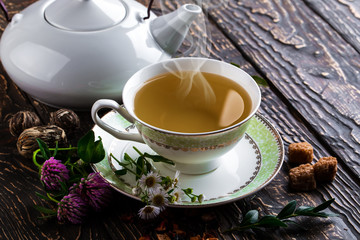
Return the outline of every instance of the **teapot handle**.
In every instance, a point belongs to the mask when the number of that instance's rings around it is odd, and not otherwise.
[[[104,108],[108,108],[112,109],[118,113],[128,121],[132,123],[135,121],[130,115],[125,108],[118,104],[116,101],[108,99],[100,99],[95,102],[92,107],[91,111],[91,115],[94,122],[101,128],[115,137],[122,140],[127,140],[134,141],[142,143],[144,143],[143,139],[139,133],[131,133],[124,131],[119,130],[113,127],[106,123],[99,117],[98,112],[99,110]]]

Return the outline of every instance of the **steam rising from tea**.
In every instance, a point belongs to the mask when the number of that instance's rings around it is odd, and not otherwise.
[[[193,71],[181,71],[169,73],[161,74],[145,82],[135,96],[135,105],[134,110],[136,115],[143,121],[153,126],[160,128],[177,132],[192,133],[196,133],[213,131],[225,128],[235,124],[243,120],[250,114],[252,103],[249,95],[243,88],[231,80],[215,74]]]

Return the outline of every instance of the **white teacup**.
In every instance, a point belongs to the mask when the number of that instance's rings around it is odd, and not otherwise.
[[[127,82],[123,90],[122,95],[124,107],[120,106],[116,101],[107,99],[101,99],[95,102],[91,111],[92,118],[97,125],[115,137],[119,139],[135,141],[145,143],[158,154],[172,160],[175,164],[175,169],[188,174],[202,174],[216,169],[221,163],[221,156],[233,148],[243,137],[250,119],[257,111],[261,101],[261,94],[258,86],[251,76],[239,68],[225,62],[211,59],[201,58],[176,58],[150,65],[140,70],[131,77]],[[250,96],[252,103],[250,114],[242,121],[226,128],[214,131],[201,133],[184,133],[165,130],[151,125],[139,119],[134,112],[134,99],[137,92],[147,80],[160,74],[168,72],[172,65],[177,68],[172,70],[174,70],[207,72],[223,76],[235,82],[243,87]],[[139,133],[131,133],[117,129],[102,121],[97,112],[103,108],[110,108],[116,111],[129,121],[134,123]]]

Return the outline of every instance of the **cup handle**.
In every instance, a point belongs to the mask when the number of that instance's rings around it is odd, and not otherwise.
[[[118,113],[128,121],[132,123],[135,121],[126,110],[125,108],[119,105],[116,101],[108,99],[100,99],[95,102],[92,107],[91,111],[91,115],[94,122],[101,128],[115,137],[119,139],[125,140],[136,141],[142,143],[144,143],[143,139],[139,133],[130,133],[125,131],[121,131],[117,129],[116,129],[103,121],[98,115],[98,111],[103,108],[109,108],[114,110]]]

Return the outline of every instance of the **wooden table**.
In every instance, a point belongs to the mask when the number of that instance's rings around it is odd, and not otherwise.
[[[204,9],[206,14],[207,37],[202,24],[197,23],[192,26],[190,34],[199,42],[208,45],[202,50],[191,48],[191,41],[185,41],[180,53],[187,56],[205,56],[236,63],[252,75],[258,75],[267,80],[269,87],[261,87],[262,103],[259,112],[277,128],[284,142],[285,150],[291,142],[307,141],[313,145],[316,160],[323,156],[334,156],[339,160],[336,179],[331,183],[318,186],[315,191],[299,193],[290,191],[288,185],[289,164],[287,155],[279,173],[269,185],[253,195],[229,204],[205,209],[167,209],[168,226],[177,226],[180,230],[174,239],[188,239],[195,236],[212,236],[222,239],[360,239],[360,233],[360,84],[360,2],[347,0],[266,0],[262,1],[244,0],[205,1]],[[16,86],[1,67],[0,84],[0,117],[1,121],[0,160],[0,239],[138,239],[142,236],[157,239],[159,233],[170,233],[170,228],[162,232],[157,229],[163,219],[146,224],[135,215],[142,204],[118,193],[109,210],[90,217],[83,225],[58,224],[56,220],[45,221],[38,218],[40,214],[31,206],[44,203],[34,192],[43,192],[36,168],[31,161],[19,155],[16,149],[16,138],[9,133],[8,120],[11,115],[21,110],[36,111],[44,124],[48,123],[49,113],[56,110],[36,101]],[[301,205],[316,205],[330,198],[337,199],[328,210],[340,216],[325,219],[301,218],[297,220],[304,228],[293,225],[285,229],[269,229],[227,234],[222,232],[235,225],[241,215],[251,209],[258,209],[262,215],[278,213],[287,202],[295,200]],[[179,0],[155,1],[154,9],[157,13],[168,12],[178,7],[185,1]],[[9,0],[5,2],[11,17],[35,1],[31,0]],[[81,119],[81,128],[78,137],[93,127],[89,112],[78,112]],[[8,23],[1,14],[0,24],[2,32]]]

